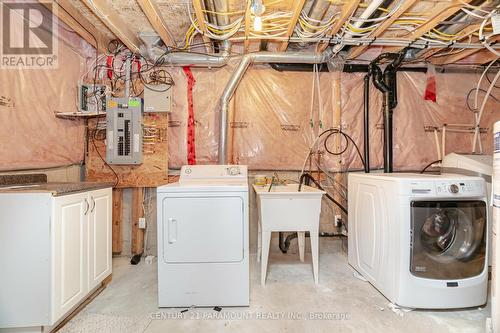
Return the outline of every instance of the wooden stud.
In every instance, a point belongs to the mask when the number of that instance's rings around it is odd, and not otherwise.
[[[72,29],[86,41],[95,48],[99,49],[99,52],[106,53],[109,42],[109,38],[101,32],[89,21],[71,4],[69,0],[60,0],[49,2],[40,0],[39,2],[50,10],[63,22]]]
[[[138,38],[132,30],[130,30],[129,25],[124,22],[116,13],[116,11],[110,6],[106,0],[82,0],[95,15],[107,26],[128,49],[135,53],[141,52],[139,48],[140,42]]]
[[[300,17],[301,12],[305,3],[305,0],[294,0],[292,5],[293,9],[293,14],[289,24],[288,27],[285,37],[291,37],[293,33],[295,27]],[[279,51],[283,51],[282,52],[286,50],[288,46],[288,41],[283,41],[279,47]]]
[[[193,5],[198,24],[199,28],[203,33],[202,37],[204,42],[205,42],[205,47],[207,52],[211,52],[211,40],[206,34],[207,30],[204,13],[203,12],[203,8],[200,0],[193,0]]]
[[[123,196],[122,189],[113,189],[113,193],[112,220],[113,221],[112,226],[112,251],[114,254],[118,254],[122,252],[122,231],[121,227],[122,223],[122,204]]]
[[[360,0],[351,0],[353,1],[348,1],[343,5],[340,16],[339,18],[326,35],[327,36],[333,36],[338,33],[347,20],[349,19],[359,6]],[[322,52],[328,47],[329,43],[327,42],[322,42],[318,47],[318,52]]]
[[[132,199],[132,228],[131,247],[131,251],[133,255],[138,254],[142,254],[144,251],[144,230],[139,228],[139,218],[144,217],[143,205],[144,197],[144,188],[133,188]]]
[[[396,11],[392,16],[382,22],[375,30],[370,33],[369,37],[377,38],[385,32],[395,21],[415,4],[419,0],[408,0],[403,2],[403,3]],[[367,45],[361,45],[363,46],[358,46],[351,49],[349,53],[349,58],[352,59],[357,57],[363,53],[368,47]]]
[[[156,4],[151,0],[137,0],[138,3],[151,24],[155,30],[161,38],[165,45],[170,46],[176,46],[176,42],[172,34],[169,30],[166,23],[161,14]]]
[[[440,10],[436,9],[438,14],[431,18],[430,18],[416,29],[405,36],[410,41],[416,40],[424,35],[433,29],[454,14],[460,10],[465,4],[461,2],[455,1],[451,5],[447,5],[445,8]],[[404,49],[404,46],[395,46],[393,47],[385,48],[383,52],[392,53],[396,53]],[[462,0],[463,2],[468,3],[473,0]]]

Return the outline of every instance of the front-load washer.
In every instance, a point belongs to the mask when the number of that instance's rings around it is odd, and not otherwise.
[[[400,173],[382,174],[371,174],[351,173],[348,180],[348,219],[348,263],[393,303],[403,307],[431,309],[464,308],[486,304],[488,275],[487,254],[487,214],[485,185],[483,178],[448,174],[432,175]]]
[[[249,306],[248,190],[247,167],[239,165],[197,165],[182,167],[179,182],[162,186],[157,189],[158,231],[158,307],[223,306]]]

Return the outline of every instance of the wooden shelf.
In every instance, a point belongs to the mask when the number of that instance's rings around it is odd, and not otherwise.
[[[63,118],[82,118],[82,119],[98,117],[102,117],[106,115],[106,113],[104,112],[94,113],[96,112],[91,113],[77,112],[55,112],[56,117]]]

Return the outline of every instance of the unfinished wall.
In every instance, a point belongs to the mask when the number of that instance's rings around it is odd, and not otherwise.
[[[0,109],[0,171],[9,170],[52,167],[79,163],[83,160],[84,148],[84,130],[83,121],[55,118],[55,112],[76,112],[77,99],[76,94],[78,81],[84,66],[86,56],[91,56],[89,47],[81,38],[66,27],[61,26],[59,32],[59,39],[57,56],[59,64],[58,69],[0,69],[1,100]]]
[[[311,140],[310,114],[312,73],[278,72],[265,66],[254,66],[246,73],[232,101],[230,134],[232,138],[230,142],[231,162],[246,164],[252,169],[300,170]],[[398,92],[399,104],[395,111],[394,160],[396,170],[419,170],[428,163],[437,159],[433,133],[424,131],[424,126],[440,126],[446,123],[473,123],[474,115],[466,108],[465,99],[467,94],[476,84],[480,74],[437,74],[437,103],[423,100],[426,78],[425,74],[400,72],[398,76]],[[197,82],[194,91],[197,159],[199,163],[217,163],[218,99],[227,81],[230,68],[218,69],[192,69]],[[169,148],[169,166],[175,169],[186,163],[186,128],[187,118],[185,78],[172,69],[176,83],[174,90],[174,111],[170,117]],[[363,102],[363,73],[348,74],[342,73],[342,122],[345,132],[351,135],[362,150]],[[376,89],[372,86],[370,115],[371,163],[373,167],[380,167],[382,162],[381,95]],[[328,128],[332,122],[332,73],[321,73],[321,93],[323,109],[322,118],[323,128]],[[449,134],[447,142],[447,151],[472,152],[472,134]],[[492,112],[499,104],[490,98],[481,123],[482,127],[490,128],[493,121],[500,118],[500,114]],[[343,157],[343,168],[360,169],[361,164],[353,149],[349,149]],[[486,153],[491,151],[491,132],[482,139]],[[332,166],[333,160],[328,156],[326,165]],[[318,121],[315,117],[314,122],[317,127]]]

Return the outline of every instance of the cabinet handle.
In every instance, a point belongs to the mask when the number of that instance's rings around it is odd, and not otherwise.
[[[84,214],[85,215],[87,215],[88,211],[90,206],[88,201],[86,197],[84,200],[86,207]]]
[[[94,198],[92,197],[91,196],[92,204],[91,213],[94,212],[95,206],[96,208],[96,203]]]

